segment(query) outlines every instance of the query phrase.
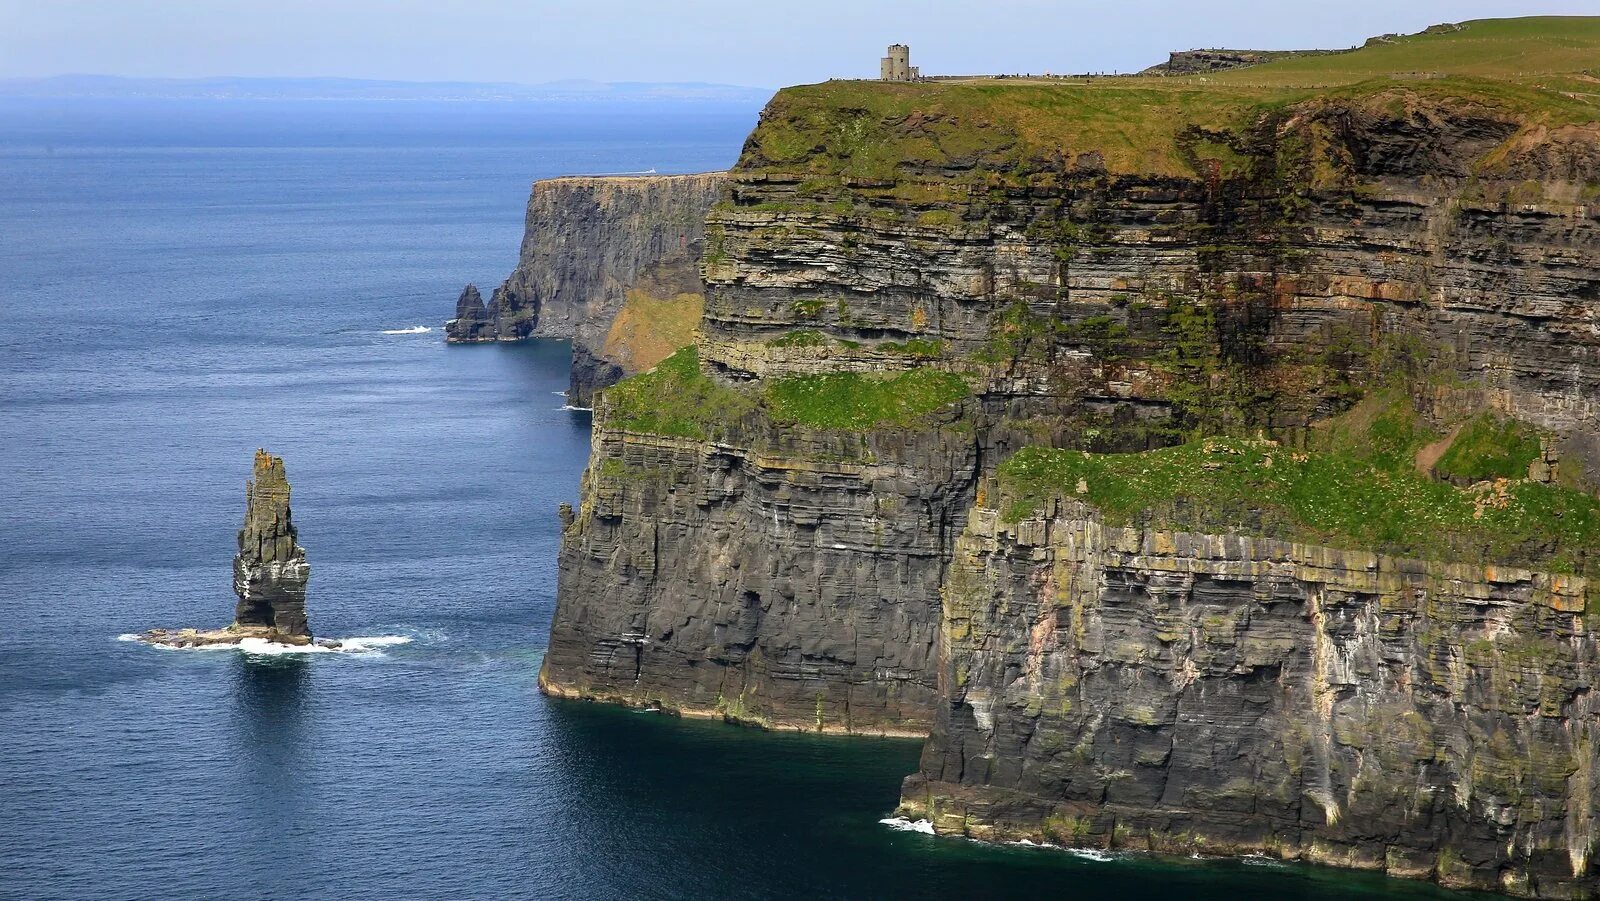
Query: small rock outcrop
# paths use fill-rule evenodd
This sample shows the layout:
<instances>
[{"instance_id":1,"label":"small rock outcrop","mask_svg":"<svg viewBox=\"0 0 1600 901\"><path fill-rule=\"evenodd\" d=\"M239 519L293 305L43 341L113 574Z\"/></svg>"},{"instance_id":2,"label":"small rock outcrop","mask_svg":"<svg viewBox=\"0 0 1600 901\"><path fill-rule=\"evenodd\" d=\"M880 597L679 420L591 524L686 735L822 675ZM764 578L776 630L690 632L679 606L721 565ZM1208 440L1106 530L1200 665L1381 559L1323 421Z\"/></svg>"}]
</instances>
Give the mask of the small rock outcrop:
<instances>
[{"instance_id":1,"label":"small rock outcrop","mask_svg":"<svg viewBox=\"0 0 1600 901\"><path fill-rule=\"evenodd\" d=\"M304 549L297 542L297 531L291 520L290 489L282 459L259 449L255 456L253 479L247 484L247 506L244 524L238 534L238 552L234 560L234 589L238 599L234 625L242 627L265 627L287 638L311 639L304 602L309 571Z\"/></svg>"},{"instance_id":2,"label":"small rock outcrop","mask_svg":"<svg viewBox=\"0 0 1600 901\"><path fill-rule=\"evenodd\" d=\"M497 336L494 320L485 304L477 287L469 283L463 290L458 299L455 318L445 324L447 343L473 343L495 341Z\"/></svg>"}]
</instances>

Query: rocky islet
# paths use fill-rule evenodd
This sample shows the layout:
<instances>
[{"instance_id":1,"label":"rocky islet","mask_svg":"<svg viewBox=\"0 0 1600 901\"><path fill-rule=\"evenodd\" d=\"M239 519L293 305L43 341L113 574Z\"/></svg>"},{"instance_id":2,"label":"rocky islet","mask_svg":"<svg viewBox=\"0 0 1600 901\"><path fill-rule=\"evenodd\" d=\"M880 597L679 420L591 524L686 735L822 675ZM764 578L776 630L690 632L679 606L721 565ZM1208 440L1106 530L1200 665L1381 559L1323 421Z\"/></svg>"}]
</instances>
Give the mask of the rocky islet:
<instances>
[{"instance_id":1,"label":"rocky islet","mask_svg":"<svg viewBox=\"0 0 1600 901\"><path fill-rule=\"evenodd\" d=\"M291 646L339 647L339 641L313 638L306 611L306 590L311 570L291 517L290 490L283 459L258 448L255 455L252 478L247 482L245 520L237 535L238 551L233 562L233 586L237 599L234 621L221 629L157 629L144 633L140 638L149 643L182 648L237 644L247 639Z\"/></svg>"}]
</instances>

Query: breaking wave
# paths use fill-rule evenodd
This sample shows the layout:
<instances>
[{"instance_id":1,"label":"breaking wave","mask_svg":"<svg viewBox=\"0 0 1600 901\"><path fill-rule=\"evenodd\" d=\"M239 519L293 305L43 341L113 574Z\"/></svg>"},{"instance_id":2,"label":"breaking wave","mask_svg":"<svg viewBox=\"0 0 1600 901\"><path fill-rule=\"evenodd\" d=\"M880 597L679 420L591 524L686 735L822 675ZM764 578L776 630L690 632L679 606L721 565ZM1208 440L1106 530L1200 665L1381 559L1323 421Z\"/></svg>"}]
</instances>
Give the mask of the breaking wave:
<instances>
[{"instance_id":1,"label":"breaking wave","mask_svg":"<svg viewBox=\"0 0 1600 901\"><path fill-rule=\"evenodd\" d=\"M235 642L203 645L192 647L177 647L156 643L144 642L141 634L125 633L115 637L119 641L140 642L161 650L174 651L239 651L252 656L282 656L316 654L340 654L354 656L384 656L383 648L408 644L414 641L413 637L400 635L362 636L340 639L337 648L321 644L293 645L271 642L261 638L247 637Z\"/></svg>"},{"instance_id":2,"label":"breaking wave","mask_svg":"<svg viewBox=\"0 0 1600 901\"><path fill-rule=\"evenodd\" d=\"M903 817L880 818L879 823L886 825L897 831L914 832L930 835L935 834L933 826L930 821L924 820L913 821Z\"/></svg>"},{"instance_id":3,"label":"breaking wave","mask_svg":"<svg viewBox=\"0 0 1600 901\"><path fill-rule=\"evenodd\" d=\"M431 332L433 328L421 325L412 326L412 327L397 329L383 330L381 334L390 335L400 335L421 334Z\"/></svg>"}]
</instances>

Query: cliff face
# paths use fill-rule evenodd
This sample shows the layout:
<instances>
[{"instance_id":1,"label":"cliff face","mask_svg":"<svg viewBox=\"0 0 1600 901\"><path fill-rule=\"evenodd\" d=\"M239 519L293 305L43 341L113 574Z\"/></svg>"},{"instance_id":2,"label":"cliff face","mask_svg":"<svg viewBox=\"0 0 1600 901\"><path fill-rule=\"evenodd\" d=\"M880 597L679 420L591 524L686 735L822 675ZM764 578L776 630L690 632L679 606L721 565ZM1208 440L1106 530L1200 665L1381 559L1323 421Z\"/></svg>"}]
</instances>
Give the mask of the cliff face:
<instances>
[{"instance_id":1,"label":"cliff face","mask_svg":"<svg viewBox=\"0 0 1600 901\"><path fill-rule=\"evenodd\" d=\"M675 176L566 177L535 182L528 203L525 232L517 268L494 293L480 316L474 306L447 325L447 340L460 343L482 340L518 340L530 337L571 338L574 344L573 395L576 403L587 399L592 389L654 364L681 344L659 351L651 341L634 348L607 339L620 312L630 306L648 311L640 316L668 331L686 332L698 317L703 294L698 271L706 212L723 190L724 173Z\"/></svg>"},{"instance_id":2,"label":"cliff face","mask_svg":"<svg viewBox=\"0 0 1600 901\"><path fill-rule=\"evenodd\" d=\"M244 524L238 534L238 552L234 560L234 588L238 599L235 620L237 626L264 626L286 637L307 639L311 637L304 603L310 570L290 515L290 490L282 459L258 450L255 459L253 477L247 485L247 505Z\"/></svg>"},{"instance_id":3,"label":"cliff face","mask_svg":"<svg viewBox=\"0 0 1600 901\"><path fill-rule=\"evenodd\" d=\"M600 394L582 502L564 529L558 606L541 681L546 690L795 728L931 733L921 774L908 783L905 804L946 832L1185 850L1264 851L1555 898L1595 892L1595 655L1600 515L1594 492L1600 427L1600 125L1582 104L1445 78L1304 89L1079 86L830 84L781 91L766 111L705 226L705 311L695 349ZM1250 471L1193 450L1202 436L1271 437L1276 451L1239 450ZM1065 472L1161 447L1180 453L1107 478ZM1376 50L1261 65L1361 65ZM1038 453L1071 455L1019 476Z\"/></svg>"},{"instance_id":4,"label":"cliff face","mask_svg":"<svg viewBox=\"0 0 1600 901\"><path fill-rule=\"evenodd\" d=\"M1600 885L1591 864L1600 799L1600 709L1592 690L1600 673L1596 632L1584 626L1585 581L1517 568L1437 564L1267 539L1103 526L1093 510L1069 501L1015 523L993 508L975 508L957 545L945 597L942 686L948 698L918 775L906 780L904 813L931 819L941 831L996 838L1192 853L1269 853L1442 880L1448 884L1555 897L1593 897Z\"/></svg>"},{"instance_id":5,"label":"cliff face","mask_svg":"<svg viewBox=\"0 0 1600 901\"><path fill-rule=\"evenodd\" d=\"M783 429L755 413L740 424L738 444L650 434L612 426L598 429L579 511L563 537L558 606L541 682L552 693L600 698L805 730L925 735L936 711L938 593L948 541L977 462L969 439L935 430L863 435L829 435ZM596 415L609 415L603 395Z\"/></svg>"}]
</instances>

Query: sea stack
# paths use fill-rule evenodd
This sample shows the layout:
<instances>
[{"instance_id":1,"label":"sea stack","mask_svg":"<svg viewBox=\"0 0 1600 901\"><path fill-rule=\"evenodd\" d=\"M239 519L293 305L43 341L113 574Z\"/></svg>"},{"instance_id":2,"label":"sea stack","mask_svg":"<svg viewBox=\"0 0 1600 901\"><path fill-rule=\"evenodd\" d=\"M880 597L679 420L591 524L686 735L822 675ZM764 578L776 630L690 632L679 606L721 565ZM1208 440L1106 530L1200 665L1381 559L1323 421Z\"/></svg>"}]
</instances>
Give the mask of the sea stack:
<instances>
[{"instance_id":1,"label":"sea stack","mask_svg":"<svg viewBox=\"0 0 1600 901\"><path fill-rule=\"evenodd\" d=\"M253 477L247 482L245 518L237 537L238 551L233 562L233 582L237 600L234 622L220 629L154 629L134 637L147 643L179 648L226 645L242 646L246 640L334 649L343 646L338 640L314 640L308 624L305 603L309 569L304 548L297 543L297 532L291 518L290 491L283 460L259 448L255 455Z\"/></svg>"},{"instance_id":2,"label":"sea stack","mask_svg":"<svg viewBox=\"0 0 1600 901\"><path fill-rule=\"evenodd\" d=\"M475 285L468 283L458 298L456 317L445 324L447 343L475 343L496 341L497 337L493 312L483 301L481 294Z\"/></svg>"},{"instance_id":3,"label":"sea stack","mask_svg":"<svg viewBox=\"0 0 1600 901\"><path fill-rule=\"evenodd\" d=\"M297 532L291 518L290 491L283 460L259 448L255 456L253 478L247 483L247 503L243 527L238 531L238 551L234 559L234 589L238 599L234 624L238 628L267 628L279 640L297 644L311 639L305 607L306 588L310 572L304 549L297 542Z\"/></svg>"}]
</instances>

